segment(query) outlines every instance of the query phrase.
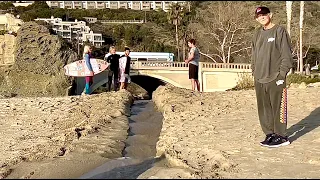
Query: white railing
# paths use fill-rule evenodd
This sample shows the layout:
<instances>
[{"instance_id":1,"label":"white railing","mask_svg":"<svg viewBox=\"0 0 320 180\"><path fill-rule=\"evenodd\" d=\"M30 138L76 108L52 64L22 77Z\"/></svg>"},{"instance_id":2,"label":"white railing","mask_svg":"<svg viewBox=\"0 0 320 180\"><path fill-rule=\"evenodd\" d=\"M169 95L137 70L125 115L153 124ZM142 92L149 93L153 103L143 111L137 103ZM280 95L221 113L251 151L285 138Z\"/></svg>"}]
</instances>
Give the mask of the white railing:
<instances>
[{"instance_id":1,"label":"white railing","mask_svg":"<svg viewBox=\"0 0 320 180\"><path fill-rule=\"evenodd\" d=\"M203 69L204 68L220 68L235 69L251 69L251 64L244 64L228 63L201 63Z\"/></svg>"},{"instance_id":2,"label":"white railing","mask_svg":"<svg viewBox=\"0 0 320 180\"><path fill-rule=\"evenodd\" d=\"M142 20L98 20L99 22L104 23L112 23L116 24L116 23L120 24L125 23L140 23L138 24L143 23L145 22Z\"/></svg>"},{"instance_id":3,"label":"white railing","mask_svg":"<svg viewBox=\"0 0 320 180\"><path fill-rule=\"evenodd\" d=\"M180 68L184 69L188 68L188 64L186 64L183 62L171 62L147 61L131 61L131 68L134 69L167 69L169 68L182 69ZM223 63L208 63L200 62L199 65L200 65L202 69L223 69L221 68L228 69L251 69L251 64L243 64Z\"/></svg>"},{"instance_id":4,"label":"white railing","mask_svg":"<svg viewBox=\"0 0 320 180\"><path fill-rule=\"evenodd\" d=\"M188 68L188 64L186 64L183 62L166 62L160 61L162 62L156 61L131 61L131 68L134 69L160 69L177 68L175 69L181 68L185 69Z\"/></svg>"}]
</instances>

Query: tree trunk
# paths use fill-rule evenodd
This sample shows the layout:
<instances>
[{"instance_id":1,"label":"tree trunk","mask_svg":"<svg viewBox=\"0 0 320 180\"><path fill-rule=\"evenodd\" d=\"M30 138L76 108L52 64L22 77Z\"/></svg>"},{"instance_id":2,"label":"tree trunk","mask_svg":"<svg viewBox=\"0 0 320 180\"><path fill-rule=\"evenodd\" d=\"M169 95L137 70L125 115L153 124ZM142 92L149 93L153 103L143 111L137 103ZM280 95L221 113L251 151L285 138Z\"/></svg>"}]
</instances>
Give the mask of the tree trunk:
<instances>
[{"instance_id":1,"label":"tree trunk","mask_svg":"<svg viewBox=\"0 0 320 180\"><path fill-rule=\"evenodd\" d=\"M183 41L183 62L186 58L186 46L185 48L186 42L186 37L184 34Z\"/></svg>"},{"instance_id":2,"label":"tree trunk","mask_svg":"<svg viewBox=\"0 0 320 180\"><path fill-rule=\"evenodd\" d=\"M302 75L303 71L303 56L302 49L303 47L302 42L303 44L302 38L303 24L304 8L304 1L301 1L300 4L300 54L299 52L300 58L300 72Z\"/></svg>"},{"instance_id":3,"label":"tree trunk","mask_svg":"<svg viewBox=\"0 0 320 180\"><path fill-rule=\"evenodd\" d=\"M230 63L231 49L231 47L228 48L227 62L228 63Z\"/></svg>"},{"instance_id":4,"label":"tree trunk","mask_svg":"<svg viewBox=\"0 0 320 180\"><path fill-rule=\"evenodd\" d=\"M291 31L291 26L292 12L292 1L286 1L286 5L287 17L287 30L290 37Z\"/></svg>"},{"instance_id":5,"label":"tree trunk","mask_svg":"<svg viewBox=\"0 0 320 180\"><path fill-rule=\"evenodd\" d=\"M177 45L176 43L177 53L177 61L180 61L180 57L179 44L178 31L178 27L177 22L175 28L176 26L176 41Z\"/></svg>"},{"instance_id":6,"label":"tree trunk","mask_svg":"<svg viewBox=\"0 0 320 180\"><path fill-rule=\"evenodd\" d=\"M299 48L299 42L298 40L296 44L297 50L296 48L297 60L297 71L301 72L300 71L300 61Z\"/></svg>"},{"instance_id":7,"label":"tree trunk","mask_svg":"<svg viewBox=\"0 0 320 180\"><path fill-rule=\"evenodd\" d=\"M287 30L290 37L291 35L291 27L292 11L292 3L294 2L290 1L286 1L286 5L287 21ZM293 73L293 69L291 68L289 72L289 74L292 74Z\"/></svg>"}]
</instances>

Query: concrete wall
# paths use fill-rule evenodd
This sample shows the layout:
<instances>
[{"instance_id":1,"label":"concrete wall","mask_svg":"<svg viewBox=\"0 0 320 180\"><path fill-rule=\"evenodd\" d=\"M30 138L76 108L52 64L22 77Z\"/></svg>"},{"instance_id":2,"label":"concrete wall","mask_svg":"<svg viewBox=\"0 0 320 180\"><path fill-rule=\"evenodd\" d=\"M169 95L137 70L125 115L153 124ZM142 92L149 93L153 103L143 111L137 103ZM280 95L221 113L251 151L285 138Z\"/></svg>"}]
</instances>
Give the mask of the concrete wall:
<instances>
[{"instance_id":1,"label":"concrete wall","mask_svg":"<svg viewBox=\"0 0 320 180\"><path fill-rule=\"evenodd\" d=\"M199 62L199 77L200 87L203 92L224 91L235 87L243 75L251 77L251 68L250 64L240 64L212 63L207 63ZM160 79L175 86L188 89L191 89L191 83L188 76L188 65L184 63L174 62L176 63L160 62L132 62L132 69L130 74L131 76L144 75L149 76Z\"/></svg>"},{"instance_id":2,"label":"concrete wall","mask_svg":"<svg viewBox=\"0 0 320 180\"><path fill-rule=\"evenodd\" d=\"M213 71L203 72L202 75L202 83L199 83L202 85L202 89L204 92L223 91L233 88L237 85L237 83L241 78L242 75L240 74L249 74L247 75L251 76L251 71L245 71L241 70L235 71L230 71L226 69L224 70L223 70L212 72Z\"/></svg>"},{"instance_id":3,"label":"concrete wall","mask_svg":"<svg viewBox=\"0 0 320 180\"><path fill-rule=\"evenodd\" d=\"M16 37L12 35L6 34L4 35L0 35L0 66L3 65L10 65L14 63L14 58L15 60L14 53L15 43Z\"/></svg>"}]
</instances>

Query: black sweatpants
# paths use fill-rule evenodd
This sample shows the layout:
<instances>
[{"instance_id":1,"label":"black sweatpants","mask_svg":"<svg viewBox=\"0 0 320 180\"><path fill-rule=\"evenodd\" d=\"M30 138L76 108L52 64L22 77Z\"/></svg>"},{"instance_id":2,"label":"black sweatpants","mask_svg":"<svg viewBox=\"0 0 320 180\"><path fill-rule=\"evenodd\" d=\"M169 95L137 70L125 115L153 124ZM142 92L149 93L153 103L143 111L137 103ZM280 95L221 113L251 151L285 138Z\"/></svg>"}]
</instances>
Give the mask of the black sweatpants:
<instances>
[{"instance_id":1,"label":"black sweatpants","mask_svg":"<svg viewBox=\"0 0 320 180\"><path fill-rule=\"evenodd\" d=\"M271 133L275 133L282 136L286 136L287 122L287 91L285 79L278 76L276 79L268 83L260 83L255 80L255 86L257 102L258 113L261 126L263 131L266 135ZM283 80L283 83L278 85L275 83L279 80Z\"/></svg>"},{"instance_id":2,"label":"black sweatpants","mask_svg":"<svg viewBox=\"0 0 320 180\"><path fill-rule=\"evenodd\" d=\"M108 85L107 89L108 87L107 91L111 91L111 87L112 81L112 79L114 83L113 86L114 84L113 89L115 91L117 91L118 85L118 72L116 71L110 71L108 75Z\"/></svg>"}]
</instances>

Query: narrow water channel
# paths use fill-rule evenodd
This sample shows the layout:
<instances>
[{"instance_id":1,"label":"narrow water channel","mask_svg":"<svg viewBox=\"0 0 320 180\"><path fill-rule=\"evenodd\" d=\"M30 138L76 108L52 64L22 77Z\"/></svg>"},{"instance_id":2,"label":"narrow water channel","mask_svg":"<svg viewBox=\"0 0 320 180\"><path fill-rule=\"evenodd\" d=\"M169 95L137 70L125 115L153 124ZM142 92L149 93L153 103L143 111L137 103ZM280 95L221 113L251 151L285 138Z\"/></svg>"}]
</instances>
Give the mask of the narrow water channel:
<instances>
[{"instance_id":1,"label":"narrow water channel","mask_svg":"<svg viewBox=\"0 0 320 180\"><path fill-rule=\"evenodd\" d=\"M152 167L158 162L162 160L158 158L155 158L156 152L156 144L158 140L161 130L163 117L161 113L155 110L155 106L152 100L136 100L131 108L131 115L129 118L129 124L128 137L126 141L126 145L123 151L123 157L108 161L108 162L89 172L80 177L80 179L135 179L141 174Z\"/></svg>"}]
</instances>

